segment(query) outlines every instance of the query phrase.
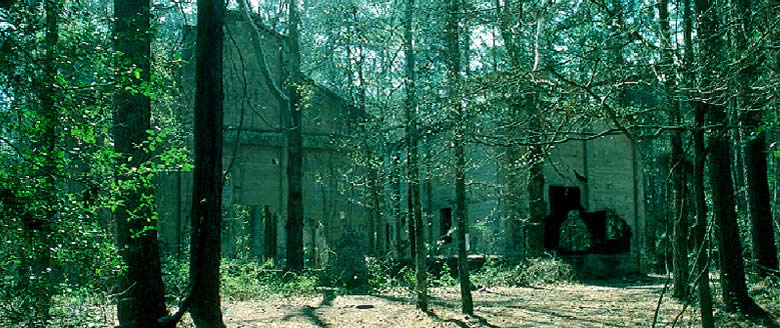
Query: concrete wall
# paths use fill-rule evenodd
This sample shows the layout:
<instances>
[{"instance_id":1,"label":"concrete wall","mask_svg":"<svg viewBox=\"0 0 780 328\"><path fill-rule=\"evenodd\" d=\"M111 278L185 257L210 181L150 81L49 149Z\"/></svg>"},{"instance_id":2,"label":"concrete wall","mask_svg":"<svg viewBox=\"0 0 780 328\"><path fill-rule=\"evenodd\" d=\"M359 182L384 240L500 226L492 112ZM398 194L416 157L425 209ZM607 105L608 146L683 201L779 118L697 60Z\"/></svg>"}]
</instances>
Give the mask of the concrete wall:
<instances>
[{"instance_id":1,"label":"concrete wall","mask_svg":"<svg viewBox=\"0 0 780 328\"><path fill-rule=\"evenodd\" d=\"M254 210L268 208L276 219L277 260L284 258L285 232L285 219L287 211L287 155L286 138L288 109L280 104L262 77L263 66L252 40L253 27L235 13L230 13L227 18L224 54L224 87L225 91L223 167L229 176L223 188L223 252L225 256L236 256L247 249L237 247L249 234L249 221ZM359 172L339 148L359 113L330 91L307 80L302 85L305 96L302 104L304 144L303 159L304 245L306 249L317 248L319 262L324 262L328 254L338 256L347 239L362 245L368 243L366 213L357 200L361 193L352 181ZM160 238L167 252L174 253L185 246L180 244L185 242L191 204L191 175L187 172L172 172L158 177L158 210L160 214ZM283 37L261 27L262 45L272 77L278 85L282 85L286 47ZM193 27L186 27L185 32L184 58L188 61L182 66L181 77L184 93L183 101L189 109L193 107L194 77L194 62L191 56L191 48L194 40ZM180 118L187 124L192 124L189 111ZM258 232L264 237L265 226L258 226Z\"/></svg>"},{"instance_id":2,"label":"concrete wall","mask_svg":"<svg viewBox=\"0 0 780 328\"><path fill-rule=\"evenodd\" d=\"M640 166L641 160L632 142L624 135L618 133L587 141L572 140L551 147L543 165L545 180L545 201L550 204L548 191L550 186L575 187L581 190L581 203L585 211L592 212L606 210L616 214L627 223L632 234L630 255L621 255L621 266L638 270L641 239L644 234L644 199ZM506 148L477 145L469 145L466 150L469 163L467 172L468 190L468 220L471 251L475 253L507 255L522 255L522 242L512 242L510 231L513 218L509 217L506 205L512 201L520 205L521 216L527 215L527 193L525 186L527 167L510 163ZM432 239L437 241L444 232L439 229L441 217L438 213L441 208L454 208L454 181L451 175L444 175L444 179L437 179L430 191L433 195L431 226ZM513 190L509 190L508 181L510 172L520 175L522 182ZM434 252L443 255L454 255L454 244L434 248ZM452 152L444 152L443 158L447 159L442 164L451 166ZM523 147L516 147L514 151L524 153Z\"/></svg>"}]
</instances>

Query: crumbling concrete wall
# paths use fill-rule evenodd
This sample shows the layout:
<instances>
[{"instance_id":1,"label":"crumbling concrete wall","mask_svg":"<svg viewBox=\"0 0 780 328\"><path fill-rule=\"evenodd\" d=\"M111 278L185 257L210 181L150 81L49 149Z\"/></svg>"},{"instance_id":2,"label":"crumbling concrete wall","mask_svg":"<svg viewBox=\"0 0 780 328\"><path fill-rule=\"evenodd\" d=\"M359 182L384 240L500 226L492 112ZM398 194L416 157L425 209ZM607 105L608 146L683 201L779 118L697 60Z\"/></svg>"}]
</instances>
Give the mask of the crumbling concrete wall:
<instances>
[{"instance_id":1,"label":"crumbling concrete wall","mask_svg":"<svg viewBox=\"0 0 780 328\"><path fill-rule=\"evenodd\" d=\"M550 213L550 187L578 188L581 209L583 213L606 211L613 213L625 222L630 232L630 251L617 257L626 272L638 271L644 232L644 198L642 184L641 159L632 141L623 134L614 133L590 140L574 140L554 145L550 148L543 165L545 180L544 196ZM471 165L467 171L469 243L473 253L519 256L523 254L523 240L512 236L527 214L527 192L525 188L528 173L526 164L511 161L521 162L525 147L505 148L471 144L467 147ZM442 247L442 237L446 232L440 230L442 215L437 214L444 208L451 208L454 214L454 179L446 174L436 181L431 191L433 195L431 225L432 239L439 242L433 253L448 256L455 255L454 243ZM511 173L520 176L518 184L510 188ZM512 215L507 206L518 206L520 218ZM444 159L451 159L445 151ZM514 158L507 152L515 152Z\"/></svg>"},{"instance_id":2,"label":"crumbling concrete wall","mask_svg":"<svg viewBox=\"0 0 780 328\"><path fill-rule=\"evenodd\" d=\"M223 254L229 257L271 243L276 244L276 260L284 259L285 248L285 220L287 212L287 155L288 107L278 101L263 78L264 62L268 63L268 69L273 80L280 86L284 80L283 69L287 48L284 37L259 25L261 44L254 44L254 29L239 13L229 12L226 21L226 36L224 52L224 87L225 91L223 167L227 177L223 190ZM303 160L304 246L308 251L315 250L317 254L310 257L314 264L324 264L329 256L339 256L346 239L361 246L367 244L367 225L365 211L355 200L360 194L352 180L359 173L340 147L360 114L332 92L306 79L301 85L304 95L303 105ZM159 177L158 208L161 217L160 236L166 250L173 252L184 247L191 203L191 175L187 172L174 172ZM184 92L183 100L186 108L191 108L194 89L194 62L189 51L195 40L193 27L185 27L184 57L186 61L181 70L181 79ZM264 224L251 223L267 209L275 219L276 242L265 240L247 242L251 227L255 228L254 235L266 238L269 228ZM191 125L191 115L185 112L180 119ZM258 57L257 46L264 47L265 58Z\"/></svg>"}]
</instances>

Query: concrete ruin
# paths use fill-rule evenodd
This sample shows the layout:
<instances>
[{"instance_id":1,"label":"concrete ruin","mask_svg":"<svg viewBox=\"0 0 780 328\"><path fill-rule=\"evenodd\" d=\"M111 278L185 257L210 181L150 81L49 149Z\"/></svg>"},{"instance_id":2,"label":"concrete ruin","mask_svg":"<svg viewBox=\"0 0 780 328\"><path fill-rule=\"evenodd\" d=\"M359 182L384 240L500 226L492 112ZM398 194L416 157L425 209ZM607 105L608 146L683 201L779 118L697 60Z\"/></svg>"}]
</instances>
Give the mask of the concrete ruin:
<instances>
[{"instance_id":1,"label":"concrete ruin","mask_svg":"<svg viewBox=\"0 0 780 328\"><path fill-rule=\"evenodd\" d=\"M640 272L645 230L645 213L642 174L638 149L631 140L621 133L613 133L595 139L584 141L569 141L556 145L547 155L543 165L544 181L544 200L548 207L545 219L545 247L548 252L561 257L571 263L587 278ZM468 209L468 246L470 253L524 257L523 235L516 237L518 220L522 226L527 214L528 195L524 183L514 193L507 190L509 171L521 169L506 161L506 148L469 145L466 152L472 162L481 163L466 172L469 183L467 199ZM449 181L434 181L424 193L429 199L430 227L428 237L436 252L446 256L455 256L454 243L449 241L448 232L454 225L455 189ZM520 204L520 217L511 217L509 203ZM527 178L527 171L520 174Z\"/></svg>"},{"instance_id":2,"label":"concrete ruin","mask_svg":"<svg viewBox=\"0 0 780 328\"><path fill-rule=\"evenodd\" d=\"M262 82L262 67L250 34L253 30L242 15L230 13L226 22L225 65L225 146L223 158L224 167L229 170L229 178L223 191L225 208L224 254L229 257L248 250L258 259L283 259L287 192L286 110L275 101L270 89ZM622 133L615 133L587 141L570 141L555 145L544 164L545 196L549 214L545 220L545 247L565 258L585 272L619 274L639 271L644 234L644 199L638 147ZM365 173L339 147L349 134L350 125L359 121L362 114L332 92L311 82L307 108L303 111L304 129L304 175L305 245L310 261L307 265L321 267L349 258L360 262L369 252L369 235L378 240L373 253L404 257L407 240L404 212L385 211L378 222L370 222L366 199L368 192L352 179ZM522 256L524 246L511 235L518 219L507 215L507 202L527 204L527 192L506 192L506 179L513 166L506 161L505 148L469 144L466 154L470 164L468 171L468 247L471 254ZM439 176L423 168L421 189L426 225L426 239L431 247L431 255L454 256L454 243L449 233L454 226L454 180ZM181 248L189 214L191 179L188 173L172 172L161 176L158 194L161 240L169 253ZM267 60L273 77L279 82L287 48L283 35L261 27ZM188 108L192 108L194 65L190 60L182 69L182 81ZM385 166L393 166L393 160L386 160Z\"/></svg>"},{"instance_id":3,"label":"concrete ruin","mask_svg":"<svg viewBox=\"0 0 780 328\"><path fill-rule=\"evenodd\" d=\"M287 214L287 111L286 107L280 105L262 79L263 59L269 63L270 74L275 81L283 81L282 63L286 61L287 45L281 35L259 26L264 49L268 49L264 58L259 58L252 41L253 28L242 15L232 11L226 18L226 37L224 51L224 79L225 87L223 167L229 173L223 192L224 223L223 238L223 252L226 257L233 257L249 250L255 258L283 260L285 252L285 218ZM303 158L304 166L303 191L305 208L304 247L310 253L308 265L320 266L339 254L329 250L353 248L366 243L367 227L363 208L355 203L356 193L360 192L349 179L355 174L351 159L341 152L340 144L350 130L350 124L357 122L359 113L331 91L310 81L304 87L307 93L303 113ZM170 172L159 177L158 204L161 219L160 232L164 248L172 252L182 249L188 223L191 203L191 175L187 172ZM184 58L188 61L182 68L182 83L186 108L193 108L194 76L194 62L191 57L194 43L194 27L185 27ZM190 122L186 116L182 120Z\"/></svg>"}]
</instances>

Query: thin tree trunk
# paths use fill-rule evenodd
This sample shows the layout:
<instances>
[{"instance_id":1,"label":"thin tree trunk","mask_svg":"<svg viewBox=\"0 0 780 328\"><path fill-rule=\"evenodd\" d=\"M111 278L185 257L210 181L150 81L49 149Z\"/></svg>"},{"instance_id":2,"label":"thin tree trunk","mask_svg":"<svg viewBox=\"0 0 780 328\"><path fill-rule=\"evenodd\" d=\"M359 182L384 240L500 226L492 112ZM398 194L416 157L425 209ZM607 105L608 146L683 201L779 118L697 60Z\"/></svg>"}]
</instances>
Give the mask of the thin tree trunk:
<instances>
[{"instance_id":1,"label":"thin tree trunk","mask_svg":"<svg viewBox=\"0 0 780 328\"><path fill-rule=\"evenodd\" d=\"M766 142L767 134L766 129L759 130L762 116L761 104L756 102L758 96L753 91L751 84L757 77L756 67L758 63L752 58L747 58L744 62L738 81L740 85L739 110L746 111L743 132L743 139L745 146L742 151L747 201L747 211L751 223L752 251L752 256L755 263L755 270L759 275L764 276L778 270L777 248L774 239L774 229L768 180L767 151ZM752 0L734 0L738 21L742 24L737 24L737 29L735 33L736 55L742 56L748 53L749 43L755 32L753 27L752 10Z\"/></svg>"},{"instance_id":2,"label":"thin tree trunk","mask_svg":"<svg viewBox=\"0 0 780 328\"><path fill-rule=\"evenodd\" d=\"M394 146L390 151L390 173L389 177L390 189L390 200L392 208L393 224L394 233L392 239L392 247L396 257L403 257L402 236L403 221L404 214L402 213L401 188L402 167L401 162L401 155L396 146Z\"/></svg>"},{"instance_id":3,"label":"thin tree trunk","mask_svg":"<svg viewBox=\"0 0 780 328\"><path fill-rule=\"evenodd\" d=\"M288 2L290 23L288 38L291 56L289 60L289 67L286 87L289 98L290 125L288 131L288 183L287 224L286 269L294 271L300 271L304 269L303 240L304 211L303 204L303 144L302 109L300 105L301 98L297 83L299 83L300 67L299 36L298 28L300 23L300 18L297 8L297 1L292 0Z\"/></svg>"},{"instance_id":4,"label":"thin tree trunk","mask_svg":"<svg viewBox=\"0 0 780 328\"><path fill-rule=\"evenodd\" d=\"M224 4L223 0L198 0L196 55L196 84L194 122L194 159L191 226L191 249L190 264L191 306L189 310L196 328L224 328L220 300L220 284L222 187L223 183L222 171L223 119L223 26Z\"/></svg>"},{"instance_id":5,"label":"thin tree trunk","mask_svg":"<svg viewBox=\"0 0 780 328\"><path fill-rule=\"evenodd\" d=\"M406 61L406 113L407 125L406 130L407 138L407 158L409 186L408 214L411 225L410 234L416 270L416 307L424 311L428 311L426 257L419 189L418 148L416 118L417 105L415 95L415 82L416 78L415 67L415 57L412 38L412 25L414 0L407 0L406 3L404 25L405 25L404 42Z\"/></svg>"},{"instance_id":6,"label":"thin tree trunk","mask_svg":"<svg viewBox=\"0 0 780 328\"><path fill-rule=\"evenodd\" d=\"M709 255L710 243L706 236L707 224L707 210L704 181L706 153L703 127L705 123L705 108L701 102L694 103L689 101L693 106L695 118L695 130L693 130L694 152L693 185L696 216L692 231L696 246L695 268L696 282L702 328L714 328L712 295L709 285ZM694 84L693 60L694 60L692 37L692 25L691 0L684 0L683 9L683 28L685 49L684 64L685 71L683 85L688 88Z\"/></svg>"},{"instance_id":7,"label":"thin tree trunk","mask_svg":"<svg viewBox=\"0 0 780 328\"><path fill-rule=\"evenodd\" d=\"M382 183L379 171L381 167L374 164L378 162L372 152L369 152L368 156L374 163L368 164L370 165L369 172L369 190L372 209L370 214L369 229L370 233L369 240L369 250L371 255L380 255L385 248L384 240L384 236L385 227L382 219L384 215L382 210L383 206L382 195L381 191Z\"/></svg>"},{"instance_id":8,"label":"thin tree trunk","mask_svg":"<svg viewBox=\"0 0 780 328\"><path fill-rule=\"evenodd\" d=\"M719 253L723 298L727 312L761 312L759 308L748 294L744 269L744 264L735 208L734 189L731 174L731 152L727 131L717 130L710 132L708 143L710 152L709 173L712 192L713 213L718 230ZM712 0L695 0L698 32L701 41L700 54L705 69L701 70L701 85L706 91L702 98L722 101L716 91L714 86L715 78L712 74L716 60L722 57L719 52L723 49L719 43L717 14L717 8ZM722 105L711 102L702 102L700 110L709 114L709 124L726 124L726 114Z\"/></svg>"},{"instance_id":9,"label":"thin tree trunk","mask_svg":"<svg viewBox=\"0 0 780 328\"><path fill-rule=\"evenodd\" d=\"M167 315L157 236L156 221L150 220L153 215L152 204L142 199L153 193L153 185L135 180L133 168L139 170L150 157L139 145L146 141L151 122L150 99L139 91L132 92L125 88L118 88L114 100L115 106L114 139L116 151L124 158L119 163L126 163L126 168L119 175L119 180L141 185L136 189L128 189L123 192L124 202L115 212L117 228L117 244L127 269L120 280L119 291L126 291L117 304L117 313L120 325L124 327L158 327L157 319ZM120 54L118 60L119 65L117 78L120 85L127 87L131 90L139 90L142 83L148 83L150 76L150 8L148 0L118 1L114 2L115 31L114 48Z\"/></svg>"},{"instance_id":10,"label":"thin tree trunk","mask_svg":"<svg viewBox=\"0 0 780 328\"><path fill-rule=\"evenodd\" d=\"M540 137L533 135L541 132L540 119L540 114L537 107L539 98L536 92L526 96L527 107L529 115L531 115L529 125L530 141L535 144L528 147L530 162L527 187L529 212L527 221L525 225L525 251L527 257L538 257L544 254L545 244L545 218L547 214L547 205L544 200L545 181L543 170L544 156ZM550 245L556 248L557 245Z\"/></svg>"},{"instance_id":11,"label":"thin tree trunk","mask_svg":"<svg viewBox=\"0 0 780 328\"><path fill-rule=\"evenodd\" d=\"M456 229L458 260L458 272L461 296L461 309L464 314L473 315L473 304L469 274L468 259L466 247L467 216L465 178L464 136L466 120L460 100L459 87L461 66L460 61L460 32L458 16L460 11L459 5L461 0L449 0L447 28L448 56L449 71L448 75L451 103L455 117L454 145L455 157L455 163L454 167L455 173L456 223Z\"/></svg>"},{"instance_id":12,"label":"thin tree trunk","mask_svg":"<svg viewBox=\"0 0 780 328\"><path fill-rule=\"evenodd\" d=\"M413 176L409 167L407 167L407 177L409 181L407 193L407 221L406 219L408 233L410 258L414 261L416 261L417 253L417 249L416 244L417 240L416 235L417 231L415 227L415 222L414 215L416 214L414 209L415 200L414 190L412 188L412 184L419 188L419 183L410 181ZM413 155L407 152L407 165L411 165L411 161L408 159ZM419 195L419 192L415 193L415 194ZM409 129L407 126L407 132Z\"/></svg>"},{"instance_id":13,"label":"thin tree trunk","mask_svg":"<svg viewBox=\"0 0 780 328\"><path fill-rule=\"evenodd\" d=\"M713 304L712 295L709 284L709 256L710 242L706 236L707 224L707 208L704 187L704 169L706 158L703 127L705 123L704 117L706 108L700 103L695 104L696 128L694 134L695 151L693 179L694 191L694 197L696 204L696 219L692 231L697 247L695 271L697 284L697 294L699 301L700 311L703 328L710 328L714 327L713 315Z\"/></svg>"},{"instance_id":14,"label":"thin tree trunk","mask_svg":"<svg viewBox=\"0 0 780 328\"><path fill-rule=\"evenodd\" d=\"M673 297L680 299L686 299L688 292L689 269L688 264L688 223L687 206L685 202L685 156L682 143L682 132L678 129L673 129L670 133L671 155L671 171L673 222L673 276L674 280ZM662 42L662 47L660 51L661 59L661 71L664 76L664 88L666 96L666 105L669 118L669 124L678 127L681 123L680 107L675 106L674 85L675 77L671 51L671 36L669 23L668 0L661 0L657 5Z\"/></svg>"}]
</instances>

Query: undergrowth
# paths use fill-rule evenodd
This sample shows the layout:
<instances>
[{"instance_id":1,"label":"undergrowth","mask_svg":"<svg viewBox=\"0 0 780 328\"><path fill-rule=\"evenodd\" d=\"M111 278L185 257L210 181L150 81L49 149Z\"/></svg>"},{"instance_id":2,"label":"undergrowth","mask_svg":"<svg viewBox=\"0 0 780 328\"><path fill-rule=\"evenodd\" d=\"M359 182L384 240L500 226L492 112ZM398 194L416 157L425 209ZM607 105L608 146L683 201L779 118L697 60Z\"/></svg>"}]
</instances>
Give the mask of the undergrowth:
<instances>
[{"instance_id":1,"label":"undergrowth","mask_svg":"<svg viewBox=\"0 0 780 328\"><path fill-rule=\"evenodd\" d=\"M567 283L575 281L575 274L572 266L555 257L524 259L518 263L513 263L502 259L488 258L483 266L471 275L472 284L478 288L493 287L507 287L526 286L542 284Z\"/></svg>"},{"instance_id":2,"label":"undergrowth","mask_svg":"<svg viewBox=\"0 0 780 328\"><path fill-rule=\"evenodd\" d=\"M555 257L540 258L523 260L518 263L498 258L488 258L482 267L472 271L470 276L472 285L478 288L490 287L508 287L575 282L575 274L572 266ZM367 257L366 264L368 275L368 293L381 293L396 288L414 289L415 283L415 271L414 267L403 265L391 259ZM429 287L452 287L458 285L457 274L445 261L440 271L434 272L429 267Z\"/></svg>"},{"instance_id":3,"label":"undergrowth","mask_svg":"<svg viewBox=\"0 0 780 328\"><path fill-rule=\"evenodd\" d=\"M285 296L308 295L316 293L316 288L321 285L320 273L312 271L305 271L300 273L286 272L275 268L273 261L268 261L261 264L251 259L224 259L221 266L221 298L230 301L238 301L261 298L273 295ZM172 298L170 301L176 300L181 297L186 287L188 276L188 268L186 264L175 261L168 261L168 264L164 265L164 276L168 295Z\"/></svg>"}]
</instances>

